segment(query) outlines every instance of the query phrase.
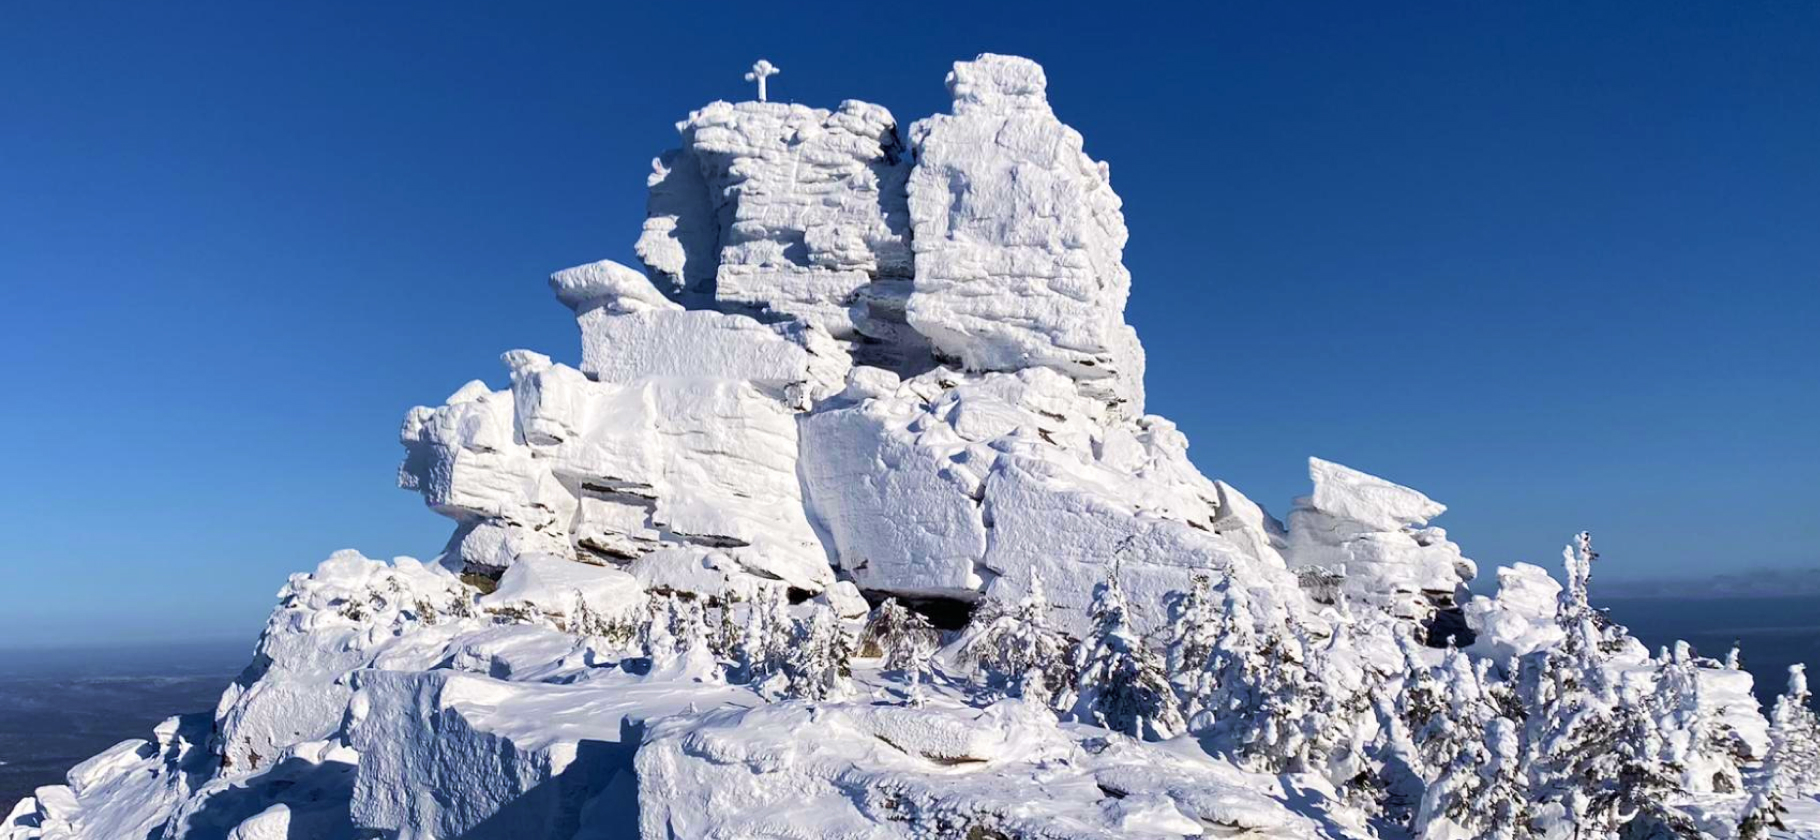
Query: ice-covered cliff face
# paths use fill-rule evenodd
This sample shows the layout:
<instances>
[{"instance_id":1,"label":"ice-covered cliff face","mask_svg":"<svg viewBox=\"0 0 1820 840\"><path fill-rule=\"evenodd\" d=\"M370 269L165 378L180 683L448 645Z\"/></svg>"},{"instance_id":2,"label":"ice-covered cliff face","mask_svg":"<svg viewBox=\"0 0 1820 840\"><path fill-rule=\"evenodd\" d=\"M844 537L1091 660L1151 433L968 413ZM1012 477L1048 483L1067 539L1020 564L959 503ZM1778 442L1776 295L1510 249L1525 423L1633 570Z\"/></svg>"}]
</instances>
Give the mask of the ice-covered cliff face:
<instances>
[{"instance_id":1,"label":"ice-covered cliff face","mask_svg":"<svg viewBox=\"0 0 1820 840\"><path fill-rule=\"evenodd\" d=\"M1174 424L1143 412L1143 351L1122 313L1132 280L1121 261L1126 232L1108 171L1048 106L1042 69L1026 59L988 55L954 65L952 110L901 131L886 108L853 101L832 111L775 103L712 103L678 124L682 145L655 161L637 269L607 260L556 272L549 287L576 316L581 345L572 365L526 349L505 352L502 389L477 380L405 418L400 483L456 525L439 558L382 562L344 551L288 582L249 666L211 713L180 716L75 768L0 821L0 840L367 838L1114 838L1378 836L1388 809L1421 801L1419 756L1403 704L1437 673L1471 687L1555 649L1594 622L1563 623L1561 588L1536 566L1501 570L1497 597L1467 600L1475 568L1431 521L1445 508L1412 489L1312 458L1313 491L1280 522L1229 484L1202 476ZM1617 681L1682 685L1686 709L1723 722L1732 754L1762 756L1770 743L1744 673L1678 655L1659 664L1614 637L1615 655L1591 667ZM1739 773L1684 731L1677 747L1701 796L1721 796ZM1447 634L1483 663L1478 670L1419 644ZM1129 737L1114 716L1142 707L1155 743ZM968 629L942 634L887 597Z\"/></svg>"}]
</instances>

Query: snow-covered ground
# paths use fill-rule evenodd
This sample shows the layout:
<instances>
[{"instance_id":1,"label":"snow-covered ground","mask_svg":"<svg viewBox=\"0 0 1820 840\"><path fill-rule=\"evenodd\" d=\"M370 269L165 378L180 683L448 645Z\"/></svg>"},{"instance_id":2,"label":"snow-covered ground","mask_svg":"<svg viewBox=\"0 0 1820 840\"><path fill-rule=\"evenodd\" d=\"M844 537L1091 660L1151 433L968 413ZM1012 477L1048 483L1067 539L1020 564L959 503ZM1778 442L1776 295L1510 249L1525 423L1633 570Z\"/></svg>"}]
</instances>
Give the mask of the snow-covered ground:
<instances>
[{"instance_id":1,"label":"snow-covered ground","mask_svg":"<svg viewBox=\"0 0 1820 840\"><path fill-rule=\"evenodd\" d=\"M250 665L210 712L178 717L88 760L18 804L0 826L0 838L924 838L1427 837L1820 836L1820 732L1799 675L1767 718L1744 670L1677 648L1651 653L1591 607L1589 540L1565 554L1565 587L1536 565L1480 571L1433 521L1446 507L1415 490L1317 458L1285 521L1189 462L1185 435L1143 408L1144 351L1122 313L1133 280L1121 261L1126 229L1108 169L1050 109L1040 66L992 55L954 65L952 111L900 128L885 107L851 100L832 110L774 103L711 103L678 124L682 145L654 160L638 270L605 260L555 273L550 287L576 315L582 345L574 366L526 349L504 353L508 389L473 382L405 418L400 482L456 526L444 552L427 562L338 553L286 585Z\"/></svg>"}]
</instances>

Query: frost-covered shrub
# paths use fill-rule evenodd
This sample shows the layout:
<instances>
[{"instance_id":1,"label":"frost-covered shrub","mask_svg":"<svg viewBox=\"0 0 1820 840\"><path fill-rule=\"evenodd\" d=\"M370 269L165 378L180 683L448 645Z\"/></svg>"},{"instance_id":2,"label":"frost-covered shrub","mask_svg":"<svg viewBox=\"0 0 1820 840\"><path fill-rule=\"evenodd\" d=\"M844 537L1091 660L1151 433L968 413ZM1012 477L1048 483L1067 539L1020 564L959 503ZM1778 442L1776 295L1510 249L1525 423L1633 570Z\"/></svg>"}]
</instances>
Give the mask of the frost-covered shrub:
<instances>
[{"instance_id":1,"label":"frost-covered shrub","mask_svg":"<svg viewBox=\"0 0 1820 840\"><path fill-rule=\"evenodd\" d=\"M576 635L597 639L612 647L618 648L628 646L640 637L641 628L629 620L608 615L595 608L578 592L575 599L575 607L561 628Z\"/></svg>"},{"instance_id":2,"label":"frost-covered shrub","mask_svg":"<svg viewBox=\"0 0 1820 840\"><path fill-rule=\"evenodd\" d=\"M939 633L926 618L904 607L894 598L889 598L873 611L862 631L859 650L861 655L881 659L886 670L916 671L926 667L929 659L939 645Z\"/></svg>"},{"instance_id":3,"label":"frost-covered shrub","mask_svg":"<svg viewBox=\"0 0 1820 840\"><path fill-rule=\"evenodd\" d=\"M1184 592L1172 592L1165 598L1167 621L1163 633L1164 667L1178 696L1184 717L1191 720L1206 709L1214 690L1213 678L1207 664L1219 642L1224 624L1209 597L1209 580L1204 576L1196 576L1190 589Z\"/></svg>"},{"instance_id":4,"label":"frost-covered shrub","mask_svg":"<svg viewBox=\"0 0 1820 840\"><path fill-rule=\"evenodd\" d=\"M1432 774L1411 828L1418 838L1448 838L1463 832L1468 836L1488 838L1530 837L1528 775L1521 746L1520 721L1511 716L1516 704L1511 687L1494 677L1489 660L1470 661L1456 649L1449 649L1441 666L1422 675L1412 674L1405 679L1429 694L1434 703L1421 728L1414 733L1417 750Z\"/></svg>"},{"instance_id":5,"label":"frost-covered shrub","mask_svg":"<svg viewBox=\"0 0 1820 840\"><path fill-rule=\"evenodd\" d=\"M732 648L734 680L759 686L775 679L782 680L785 666L792 654L796 629L788 610L786 595L781 587L771 587L759 591L747 605L743 628Z\"/></svg>"}]
</instances>

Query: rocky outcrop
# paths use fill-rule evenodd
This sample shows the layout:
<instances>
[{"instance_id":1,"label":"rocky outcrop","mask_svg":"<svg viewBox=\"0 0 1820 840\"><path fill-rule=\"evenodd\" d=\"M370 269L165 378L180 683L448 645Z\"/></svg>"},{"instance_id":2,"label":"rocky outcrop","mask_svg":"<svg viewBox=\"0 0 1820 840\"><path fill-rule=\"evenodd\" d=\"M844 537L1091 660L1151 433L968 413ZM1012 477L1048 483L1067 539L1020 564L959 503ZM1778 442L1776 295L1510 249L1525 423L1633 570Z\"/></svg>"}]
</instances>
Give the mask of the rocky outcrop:
<instances>
[{"instance_id":1,"label":"rocky outcrop","mask_svg":"<svg viewBox=\"0 0 1820 840\"><path fill-rule=\"evenodd\" d=\"M1436 609L1450 609L1461 603L1465 585L1476 576L1476 565L1461 554L1459 546L1447 539L1445 530L1426 524L1447 509L1418 491L1318 458L1309 458L1314 494L1297 500L1288 517L1287 553L1290 566L1323 591L1324 601L1340 593L1357 602L1374 605L1405 619L1428 619Z\"/></svg>"}]
</instances>

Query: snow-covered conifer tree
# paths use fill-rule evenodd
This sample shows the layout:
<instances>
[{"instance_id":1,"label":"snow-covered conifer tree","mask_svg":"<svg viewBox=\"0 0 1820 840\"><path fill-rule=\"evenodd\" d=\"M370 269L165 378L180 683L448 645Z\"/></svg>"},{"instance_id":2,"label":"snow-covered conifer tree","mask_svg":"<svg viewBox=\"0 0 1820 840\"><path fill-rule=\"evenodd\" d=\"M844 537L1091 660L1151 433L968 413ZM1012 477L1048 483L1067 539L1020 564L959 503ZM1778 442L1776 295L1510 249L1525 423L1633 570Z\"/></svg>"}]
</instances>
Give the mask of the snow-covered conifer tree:
<instances>
[{"instance_id":1,"label":"snow-covered conifer tree","mask_svg":"<svg viewBox=\"0 0 1820 840\"><path fill-rule=\"evenodd\" d=\"M715 628L710 637L710 648L719 658L733 662L738 667L740 640L743 634L743 627L735 621L736 602L730 594L720 599L715 610L716 616Z\"/></svg>"},{"instance_id":2,"label":"snow-covered conifer tree","mask_svg":"<svg viewBox=\"0 0 1820 840\"><path fill-rule=\"evenodd\" d=\"M675 601L670 595L653 594L647 604L647 613L641 636L641 645L654 670L665 668L675 661L677 654L677 640L672 632L675 625L674 611Z\"/></svg>"},{"instance_id":3,"label":"snow-covered conifer tree","mask_svg":"<svg viewBox=\"0 0 1820 840\"><path fill-rule=\"evenodd\" d=\"M1650 699L1649 710L1661 735L1664 751L1660 759L1680 774L1679 787L1690 792L1735 793L1742 789L1742 779L1729 747L1714 724L1702 709L1702 692L1697 661L1686 642L1678 643L1657 660L1654 692Z\"/></svg>"},{"instance_id":4,"label":"snow-covered conifer tree","mask_svg":"<svg viewBox=\"0 0 1820 840\"><path fill-rule=\"evenodd\" d=\"M957 647L957 658L961 664L979 673L990 688L1042 704L1073 686L1074 678L1068 653L1072 642L1049 623L1049 607L1040 579L1032 575L1027 596L1013 604L990 595L977 606Z\"/></svg>"},{"instance_id":5,"label":"snow-covered conifer tree","mask_svg":"<svg viewBox=\"0 0 1820 840\"><path fill-rule=\"evenodd\" d=\"M807 619L796 622L795 643L792 653L784 663L784 672L788 679L787 692L791 697L813 700L839 699L851 693L850 662L854 652L854 640L832 608L825 604L816 604Z\"/></svg>"},{"instance_id":6,"label":"snow-covered conifer tree","mask_svg":"<svg viewBox=\"0 0 1820 840\"><path fill-rule=\"evenodd\" d=\"M692 598L677 599L671 610L672 624L671 635L675 642L676 660L672 678L718 683L725 679L719 659L712 650L703 605L699 599Z\"/></svg>"},{"instance_id":7,"label":"snow-covered conifer tree","mask_svg":"<svg viewBox=\"0 0 1820 840\"><path fill-rule=\"evenodd\" d=\"M1249 770L1274 773L1306 768L1310 743L1304 717L1321 704L1321 686L1309 677L1306 638L1299 628L1274 625L1259 627L1241 587L1226 585L1222 607L1221 634L1208 661L1213 687L1202 721L1213 736L1213 749Z\"/></svg>"},{"instance_id":8,"label":"snow-covered conifer tree","mask_svg":"<svg viewBox=\"0 0 1820 840\"><path fill-rule=\"evenodd\" d=\"M1679 768L1663 760L1667 751L1648 692L1616 679L1610 651L1622 628L1608 627L1589 602L1588 585L1596 555L1584 531L1564 554L1568 582L1557 603L1556 622L1565 636L1559 645L1526 661L1525 707L1530 710L1530 783L1542 823L1564 823L1581 836L1613 837L1621 829L1636 836L1699 836L1687 817L1672 806L1682 792Z\"/></svg>"},{"instance_id":9,"label":"snow-covered conifer tree","mask_svg":"<svg viewBox=\"0 0 1820 840\"><path fill-rule=\"evenodd\" d=\"M787 600L781 588L774 587L761 590L748 602L743 630L734 649L735 679L760 687L782 674L785 663L789 660L795 637L795 627L788 610Z\"/></svg>"},{"instance_id":10,"label":"snow-covered conifer tree","mask_svg":"<svg viewBox=\"0 0 1820 840\"><path fill-rule=\"evenodd\" d=\"M1803 663L1789 666L1787 690L1776 701L1770 715L1770 747L1764 761L1760 786L1766 795L1781 801L1820 791L1820 718L1813 710Z\"/></svg>"},{"instance_id":11,"label":"snow-covered conifer tree","mask_svg":"<svg viewBox=\"0 0 1820 840\"><path fill-rule=\"evenodd\" d=\"M1213 694L1213 682L1207 664L1221 632L1221 617L1217 614L1209 597L1209 582L1206 577L1197 575L1188 591L1170 593L1166 599L1167 624L1163 632L1164 666L1181 702L1184 717L1191 719L1205 709Z\"/></svg>"},{"instance_id":12,"label":"snow-covered conifer tree","mask_svg":"<svg viewBox=\"0 0 1820 840\"><path fill-rule=\"evenodd\" d=\"M567 623L567 631L578 635L602 640L612 647L623 647L637 640L637 628L633 622L610 618L594 608L580 592L575 591L575 607Z\"/></svg>"},{"instance_id":13,"label":"snow-covered conifer tree","mask_svg":"<svg viewBox=\"0 0 1820 840\"><path fill-rule=\"evenodd\" d=\"M1090 617L1093 627L1088 637L1077 644L1074 659L1078 682L1073 697L1058 697L1058 704L1070 700L1066 714L1072 719L1096 724L1130 736L1153 740L1167 739L1184 731L1186 726L1159 657L1145 647L1143 639L1128 625L1126 600L1114 566L1106 579L1095 588Z\"/></svg>"},{"instance_id":14,"label":"snow-covered conifer tree","mask_svg":"<svg viewBox=\"0 0 1820 840\"><path fill-rule=\"evenodd\" d=\"M1369 693L1370 713L1375 725L1371 739L1364 745L1365 763L1360 772L1341 786L1343 799L1370 817L1381 819L1388 824L1407 825L1413 820L1425 784L1419 770L1423 765L1400 709L1413 678L1405 675L1392 679L1383 677L1380 689Z\"/></svg>"},{"instance_id":15,"label":"snow-covered conifer tree","mask_svg":"<svg viewBox=\"0 0 1820 840\"><path fill-rule=\"evenodd\" d=\"M1414 836L1427 839L1466 836L1485 838L1519 838L1533 836L1528 821L1529 801L1519 722L1510 716L1516 705L1508 687L1495 677L1489 661L1472 662L1456 649L1450 648L1434 682L1443 687L1442 705L1429 716L1417 739L1426 764L1435 774L1424 795L1413 825Z\"/></svg>"},{"instance_id":16,"label":"snow-covered conifer tree","mask_svg":"<svg viewBox=\"0 0 1820 840\"><path fill-rule=\"evenodd\" d=\"M1217 725L1229 730L1223 723L1227 718L1238 716L1258 703L1257 682L1263 663L1258 658L1256 624L1244 590L1229 578L1219 586L1220 604L1217 633L1204 665L1207 694L1189 725L1196 731L1210 729Z\"/></svg>"},{"instance_id":17,"label":"snow-covered conifer tree","mask_svg":"<svg viewBox=\"0 0 1820 840\"><path fill-rule=\"evenodd\" d=\"M862 655L880 658L884 669L910 672L923 665L938 646L939 634L926 618L906 608L896 598L889 598L873 611L861 635L860 650Z\"/></svg>"}]
</instances>

